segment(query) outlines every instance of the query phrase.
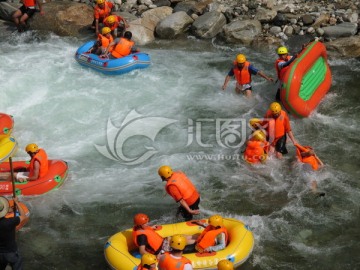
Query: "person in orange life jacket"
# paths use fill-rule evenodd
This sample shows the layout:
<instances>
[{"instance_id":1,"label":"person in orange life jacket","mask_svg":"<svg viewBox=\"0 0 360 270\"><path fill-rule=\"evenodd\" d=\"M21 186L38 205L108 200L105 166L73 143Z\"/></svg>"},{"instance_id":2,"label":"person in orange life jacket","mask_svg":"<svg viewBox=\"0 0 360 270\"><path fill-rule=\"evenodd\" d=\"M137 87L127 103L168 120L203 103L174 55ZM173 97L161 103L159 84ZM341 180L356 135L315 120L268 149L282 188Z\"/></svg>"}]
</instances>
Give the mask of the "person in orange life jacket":
<instances>
[{"instance_id":1,"label":"person in orange life jacket","mask_svg":"<svg viewBox=\"0 0 360 270\"><path fill-rule=\"evenodd\" d=\"M170 243L171 251L166 253L159 256L159 260L158 269L161 270L193 270L192 264L191 261L183 256L183 251L186 245L187 241L185 236L179 234L171 237Z\"/></svg>"},{"instance_id":2,"label":"person in orange life jacket","mask_svg":"<svg viewBox=\"0 0 360 270\"><path fill-rule=\"evenodd\" d=\"M29 171L27 172L20 172L14 173L14 175L19 182L28 181L32 181L37 180L37 179L46 175L48 171L48 160L46 152L42 149L39 148L35 143L31 143L26 146L25 151L29 154L31 158L30 162Z\"/></svg>"},{"instance_id":3,"label":"person in orange life jacket","mask_svg":"<svg viewBox=\"0 0 360 270\"><path fill-rule=\"evenodd\" d=\"M127 27L128 29L129 25L126 20L122 17L117 15L111 15L107 17L103 20L103 22L104 26L108 27L111 29L111 33L114 38L123 36L123 32Z\"/></svg>"},{"instance_id":4,"label":"person in orange life jacket","mask_svg":"<svg viewBox=\"0 0 360 270\"><path fill-rule=\"evenodd\" d=\"M293 55L295 56L291 56L288 54L288 50L286 47L282 46L277 49L277 53L279 57L275 62L275 67L277 74L277 89L276 98L275 96L276 101L280 101L280 90L282 83L282 78L285 72L285 68L289 66L297 57L297 54Z\"/></svg>"},{"instance_id":5,"label":"person in orange life jacket","mask_svg":"<svg viewBox=\"0 0 360 270\"><path fill-rule=\"evenodd\" d=\"M93 47L89 50L89 53L92 53L98 55L102 55L107 51L111 50L111 48L109 48L110 44L113 42L113 38L111 34L111 29L108 27L103 27L102 29L102 33L98 35L98 37L97 41Z\"/></svg>"},{"instance_id":6,"label":"person in orange life jacket","mask_svg":"<svg viewBox=\"0 0 360 270\"><path fill-rule=\"evenodd\" d=\"M178 214L181 214L185 221L193 220L193 215L196 215L200 213L199 206L200 200L200 196L196 188L190 180L184 173L180 171L174 172L170 166L165 165L158 168L158 173L162 180L162 181L166 181L165 190L176 202L180 204L178 210Z\"/></svg>"},{"instance_id":7,"label":"person in orange life jacket","mask_svg":"<svg viewBox=\"0 0 360 270\"><path fill-rule=\"evenodd\" d=\"M273 81L273 79L257 69L249 63L246 59L245 55L241 54L238 54L234 62L232 67L225 78L224 83L221 90L225 90L230 79L235 76L236 81L236 86L235 90L237 94L242 93L246 95L246 97L251 97L252 86L251 85L251 75L258 75L264 78L269 81Z\"/></svg>"},{"instance_id":8,"label":"person in orange life jacket","mask_svg":"<svg viewBox=\"0 0 360 270\"><path fill-rule=\"evenodd\" d=\"M318 192L317 190L316 173L324 164L323 163L315 153L312 147L308 146L302 146L298 144L296 144L296 153L297 159L300 163L301 161L302 166L300 170L304 178L308 180L310 184L312 192L320 196L325 196L325 192Z\"/></svg>"},{"instance_id":9,"label":"person in orange life jacket","mask_svg":"<svg viewBox=\"0 0 360 270\"><path fill-rule=\"evenodd\" d=\"M98 35L100 31L99 23L103 23L103 20L110 15L114 7L114 4L105 0L97 0L96 3L97 3L94 8L94 19L91 27L95 29L96 36L97 35Z\"/></svg>"},{"instance_id":10,"label":"person in orange life jacket","mask_svg":"<svg viewBox=\"0 0 360 270\"><path fill-rule=\"evenodd\" d=\"M277 158L281 159L283 154L287 154L288 152L286 146L287 135L289 136L294 145L298 143L297 142L291 130L289 118L286 112L282 109L281 105L277 102L270 103L269 109L265 114L264 118L270 119L275 119L274 130L267 130L267 134L274 133L274 139L271 143L269 152L271 153L275 151Z\"/></svg>"},{"instance_id":11,"label":"person in orange life jacket","mask_svg":"<svg viewBox=\"0 0 360 270\"><path fill-rule=\"evenodd\" d=\"M110 44L110 47L113 48L110 57L112 59L120 58L128 55L131 53L138 52L137 47L136 49L135 44L132 40L131 42L132 34L129 30L124 33L124 37L120 37Z\"/></svg>"},{"instance_id":12,"label":"person in orange life jacket","mask_svg":"<svg viewBox=\"0 0 360 270\"><path fill-rule=\"evenodd\" d=\"M29 18L33 16L36 11L36 5L38 5L40 12L41 15L44 15L44 12L42 6L41 0L25 0L21 1L23 5L13 13L12 18L19 32L23 32L27 29L27 25L26 23Z\"/></svg>"},{"instance_id":13,"label":"person in orange life jacket","mask_svg":"<svg viewBox=\"0 0 360 270\"><path fill-rule=\"evenodd\" d=\"M5 269L8 264L10 264L13 270L22 270L22 259L18 252L18 249L15 238L16 226L20 224L26 217L26 215L22 207L19 207L19 202L17 197L14 198L14 202L20 215L15 217L7 218L5 217L9 210L10 209L8 200L4 197L0 197L0 269Z\"/></svg>"},{"instance_id":14,"label":"person in orange life jacket","mask_svg":"<svg viewBox=\"0 0 360 270\"><path fill-rule=\"evenodd\" d=\"M137 270L146 270L150 269L155 270L156 268L157 261L157 257L154 255L149 253L145 253L147 254L142 255L141 259L141 263L140 264L137 268Z\"/></svg>"},{"instance_id":15,"label":"person in orange life jacket","mask_svg":"<svg viewBox=\"0 0 360 270\"><path fill-rule=\"evenodd\" d=\"M168 239L164 239L156 232L157 226L148 226L149 218L147 215L142 213L139 213L134 216L134 224L132 236L133 236L133 240L135 244L139 249L140 254L143 255L147 253L157 255L163 250L168 250Z\"/></svg>"},{"instance_id":16,"label":"person in orange life jacket","mask_svg":"<svg viewBox=\"0 0 360 270\"><path fill-rule=\"evenodd\" d=\"M248 163L252 163L265 162L267 158L267 154L269 146L269 144L266 140L266 136L264 132L260 129L258 129L253 132L250 139L248 140L246 144L246 148L244 152L244 158Z\"/></svg>"},{"instance_id":17,"label":"person in orange life jacket","mask_svg":"<svg viewBox=\"0 0 360 270\"><path fill-rule=\"evenodd\" d=\"M222 250L226 247L228 240L228 233L226 229L223 224L223 218L219 215L214 215L209 218L209 224L195 221L198 225L202 226L206 229L199 235L193 235L191 239L188 239L188 243L189 245L185 247L184 253L193 253L195 250L201 253L206 252L213 252Z\"/></svg>"},{"instance_id":18,"label":"person in orange life jacket","mask_svg":"<svg viewBox=\"0 0 360 270\"><path fill-rule=\"evenodd\" d=\"M234 270L234 266L233 263L228 260L224 259L220 261L219 261L217 265L217 269L220 270Z\"/></svg>"}]
</instances>

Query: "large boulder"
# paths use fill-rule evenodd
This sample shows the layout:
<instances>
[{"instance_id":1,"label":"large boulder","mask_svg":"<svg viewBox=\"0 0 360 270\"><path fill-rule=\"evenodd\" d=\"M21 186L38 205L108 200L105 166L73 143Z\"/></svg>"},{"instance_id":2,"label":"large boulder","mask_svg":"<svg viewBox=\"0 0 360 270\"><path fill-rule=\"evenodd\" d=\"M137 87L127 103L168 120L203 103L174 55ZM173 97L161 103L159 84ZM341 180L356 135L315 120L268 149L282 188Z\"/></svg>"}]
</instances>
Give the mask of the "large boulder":
<instances>
[{"instance_id":1,"label":"large boulder","mask_svg":"<svg viewBox=\"0 0 360 270\"><path fill-rule=\"evenodd\" d=\"M93 20L93 9L89 6L85 4L80 3L68 2L51 2L43 4L44 15L37 14L31 18L30 23L31 29L35 30L39 30L50 31L60 36L79 36L86 31L89 26Z\"/></svg>"},{"instance_id":2,"label":"large boulder","mask_svg":"<svg viewBox=\"0 0 360 270\"><path fill-rule=\"evenodd\" d=\"M157 24L168 16L172 14L173 9L171 7L163 6L161 7L155 8L147 11L142 14L142 18L135 20L130 22L130 26L127 30L132 32L133 36L133 40L135 41L137 45L144 45L151 42L155 40L154 32Z\"/></svg>"},{"instance_id":3,"label":"large boulder","mask_svg":"<svg viewBox=\"0 0 360 270\"><path fill-rule=\"evenodd\" d=\"M12 19L12 15L17 9L17 7L18 5L11 4L6 2L0 2L0 19L6 20L7 21L11 21Z\"/></svg>"},{"instance_id":4,"label":"large boulder","mask_svg":"<svg viewBox=\"0 0 360 270\"><path fill-rule=\"evenodd\" d=\"M326 46L330 56L339 57L360 57L360 36L356 35L357 36L353 36L345 38L340 38L330 42L326 43Z\"/></svg>"},{"instance_id":5,"label":"large boulder","mask_svg":"<svg viewBox=\"0 0 360 270\"><path fill-rule=\"evenodd\" d=\"M356 23L345 22L337 25L325 27L323 28L324 32L324 36L328 39L334 39L342 37L347 37L355 35L357 33L357 29L358 27Z\"/></svg>"},{"instance_id":6,"label":"large boulder","mask_svg":"<svg viewBox=\"0 0 360 270\"><path fill-rule=\"evenodd\" d=\"M234 43L239 42L245 45L250 45L255 38L262 33L262 28L261 23L257 20L236 20L224 26L223 30L224 32L224 37L227 42L229 42Z\"/></svg>"},{"instance_id":7,"label":"large boulder","mask_svg":"<svg viewBox=\"0 0 360 270\"><path fill-rule=\"evenodd\" d=\"M200 16L196 19L192 25L192 30L195 35L200 38L204 38L206 39L215 37L222 29L226 23L226 19L224 15L223 14L216 11L212 11L212 12L205 13L204 15Z\"/></svg>"},{"instance_id":8,"label":"large boulder","mask_svg":"<svg viewBox=\"0 0 360 270\"><path fill-rule=\"evenodd\" d=\"M156 27L156 33L160 38L171 39L184 32L193 21L193 20L186 12L182 11L180 11L172 14L160 22Z\"/></svg>"}]
</instances>

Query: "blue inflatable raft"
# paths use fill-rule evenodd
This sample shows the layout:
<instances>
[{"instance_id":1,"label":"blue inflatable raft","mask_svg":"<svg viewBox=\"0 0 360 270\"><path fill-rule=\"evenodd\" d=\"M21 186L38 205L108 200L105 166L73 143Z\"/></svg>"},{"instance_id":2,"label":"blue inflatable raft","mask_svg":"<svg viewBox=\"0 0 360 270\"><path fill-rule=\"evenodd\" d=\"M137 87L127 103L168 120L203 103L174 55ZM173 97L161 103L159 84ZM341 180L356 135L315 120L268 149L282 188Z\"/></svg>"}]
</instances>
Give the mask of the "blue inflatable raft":
<instances>
[{"instance_id":1,"label":"blue inflatable raft","mask_svg":"<svg viewBox=\"0 0 360 270\"><path fill-rule=\"evenodd\" d=\"M84 66L89 67L107 75L117 75L126 73L136 69L142 69L148 67L150 64L150 57L148 54L140 52L134 53L124 57L116 59L102 58L95 54L87 53L87 51L93 47L95 41L90 41L79 47L75 55L75 58L78 63Z\"/></svg>"}]
</instances>

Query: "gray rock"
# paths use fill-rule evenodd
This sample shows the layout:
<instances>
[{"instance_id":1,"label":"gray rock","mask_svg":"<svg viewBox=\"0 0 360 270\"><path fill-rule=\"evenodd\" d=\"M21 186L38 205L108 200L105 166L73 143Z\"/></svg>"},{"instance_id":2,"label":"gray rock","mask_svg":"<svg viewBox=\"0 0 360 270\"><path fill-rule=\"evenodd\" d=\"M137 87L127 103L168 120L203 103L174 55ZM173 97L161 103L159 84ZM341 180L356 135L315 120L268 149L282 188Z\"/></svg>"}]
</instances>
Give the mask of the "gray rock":
<instances>
[{"instance_id":1,"label":"gray rock","mask_svg":"<svg viewBox=\"0 0 360 270\"><path fill-rule=\"evenodd\" d=\"M160 22L156 27L156 33L160 38L171 39L184 32L193 21L193 19L183 11L181 11L172 14Z\"/></svg>"},{"instance_id":2,"label":"gray rock","mask_svg":"<svg viewBox=\"0 0 360 270\"><path fill-rule=\"evenodd\" d=\"M15 12L20 5L19 4L15 4L4 2L0 2L0 19L6 20L7 21L11 21L12 19L12 13Z\"/></svg>"},{"instance_id":3,"label":"gray rock","mask_svg":"<svg viewBox=\"0 0 360 270\"><path fill-rule=\"evenodd\" d=\"M204 14L204 15L198 17L194 22L192 26L192 30L194 34L198 37L203 38L212 38L216 36L222 29L225 24L226 24L226 20L225 16L221 13L214 11L213 12L209 12Z\"/></svg>"},{"instance_id":4,"label":"gray rock","mask_svg":"<svg viewBox=\"0 0 360 270\"><path fill-rule=\"evenodd\" d=\"M326 44L327 49L331 55L332 55L336 57L342 56L340 57L360 57L360 36L351 36L353 37L342 38L332 41Z\"/></svg>"},{"instance_id":5,"label":"gray rock","mask_svg":"<svg viewBox=\"0 0 360 270\"><path fill-rule=\"evenodd\" d=\"M259 7L255 15L255 19L260 21L261 23L270 22L276 17L277 13L275 10L264 9L264 8Z\"/></svg>"},{"instance_id":6,"label":"gray rock","mask_svg":"<svg viewBox=\"0 0 360 270\"><path fill-rule=\"evenodd\" d=\"M325 38L332 39L334 39L342 37L347 37L355 35L357 32L357 24L348 22L345 22L337 25L325 27L323 29Z\"/></svg>"},{"instance_id":7,"label":"gray rock","mask_svg":"<svg viewBox=\"0 0 360 270\"><path fill-rule=\"evenodd\" d=\"M302 20L304 24L305 25L311 25L314 21L311 15L307 14L306 13L303 17L302 15Z\"/></svg>"},{"instance_id":8,"label":"gray rock","mask_svg":"<svg viewBox=\"0 0 360 270\"><path fill-rule=\"evenodd\" d=\"M262 33L262 27L260 22L256 20L238 20L228 24L223 27L224 33L224 37L227 42L239 42L245 45L250 45L254 39Z\"/></svg>"},{"instance_id":9,"label":"gray rock","mask_svg":"<svg viewBox=\"0 0 360 270\"><path fill-rule=\"evenodd\" d=\"M170 7L171 6L171 2L168 0L155 0L157 1L153 1L153 2L157 7L168 6Z\"/></svg>"}]
</instances>

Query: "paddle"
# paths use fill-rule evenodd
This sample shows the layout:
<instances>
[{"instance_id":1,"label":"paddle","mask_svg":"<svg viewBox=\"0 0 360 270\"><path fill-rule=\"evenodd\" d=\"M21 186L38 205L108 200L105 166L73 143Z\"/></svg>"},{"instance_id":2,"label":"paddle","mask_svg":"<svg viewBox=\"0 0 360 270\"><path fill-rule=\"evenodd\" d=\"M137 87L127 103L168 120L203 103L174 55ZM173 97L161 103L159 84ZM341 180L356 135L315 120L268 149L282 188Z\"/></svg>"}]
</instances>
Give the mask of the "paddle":
<instances>
[{"instance_id":1,"label":"paddle","mask_svg":"<svg viewBox=\"0 0 360 270\"><path fill-rule=\"evenodd\" d=\"M13 167L12 161L12 157L9 157L10 169L12 183L13 195L14 200L16 196L16 192L15 181ZM16 206L15 202L13 206L14 210L14 213L16 213Z\"/></svg>"}]
</instances>

